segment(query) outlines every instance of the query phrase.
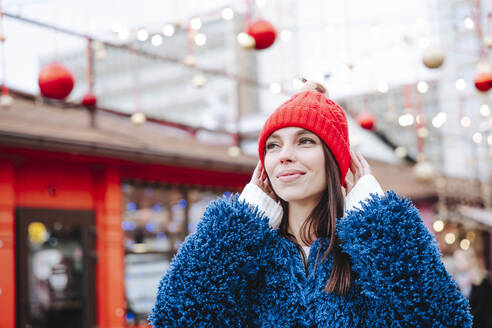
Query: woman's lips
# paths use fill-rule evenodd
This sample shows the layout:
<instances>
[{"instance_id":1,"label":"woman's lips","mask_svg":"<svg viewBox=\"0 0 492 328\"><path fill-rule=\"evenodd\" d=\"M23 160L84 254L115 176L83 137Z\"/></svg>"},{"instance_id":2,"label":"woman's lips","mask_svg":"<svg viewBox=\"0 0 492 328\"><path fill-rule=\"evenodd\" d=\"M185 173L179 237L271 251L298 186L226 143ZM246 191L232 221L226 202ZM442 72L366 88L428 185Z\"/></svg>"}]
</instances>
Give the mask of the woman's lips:
<instances>
[{"instance_id":1,"label":"woman's lips","mask_svg":"<svg viewBox=\"0 0 492 328\"><path fill-rule=\"evenodd\" d=\"M282 175L277 177L277 178L279 181L287 183L288 182L292 182L298 179L299 178L305 174L297 173L293 173L295 174Z\"/></svg>"}]
</instances>

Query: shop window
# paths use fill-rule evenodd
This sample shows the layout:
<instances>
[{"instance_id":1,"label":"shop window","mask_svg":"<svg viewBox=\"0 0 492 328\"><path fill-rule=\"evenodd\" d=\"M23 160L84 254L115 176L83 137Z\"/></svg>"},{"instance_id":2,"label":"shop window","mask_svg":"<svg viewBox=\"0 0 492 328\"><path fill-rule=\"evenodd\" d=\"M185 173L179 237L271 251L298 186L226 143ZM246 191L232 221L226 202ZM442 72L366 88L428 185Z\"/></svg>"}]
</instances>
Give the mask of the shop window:
<instances>
[{"instance_id":1,"label":"shop window","mask_svg":"<svg viewBox=\"0 0 492 328\"><path fill-rule=\"evenodd\" d=\"M172 258L177 252L188 234L195 232L198 224L206 208L210 202L222 196L230 197L232 193L224 190L191 188L180 186L168 186L154 185L132 182L124 182L122 186L123 202L123 214L122 227L125 237L125 285L127 308L127 326L136 326L146 322L147 317L154 304L158 283L169 267Z\"/></svg>"}]
</instances>

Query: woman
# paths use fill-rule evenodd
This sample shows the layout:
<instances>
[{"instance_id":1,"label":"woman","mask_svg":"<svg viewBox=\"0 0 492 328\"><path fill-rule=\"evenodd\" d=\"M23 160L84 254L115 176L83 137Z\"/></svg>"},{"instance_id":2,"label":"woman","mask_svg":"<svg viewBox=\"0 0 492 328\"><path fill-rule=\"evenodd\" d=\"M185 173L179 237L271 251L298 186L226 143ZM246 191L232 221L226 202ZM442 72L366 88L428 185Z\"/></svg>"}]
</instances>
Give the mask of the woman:
<instances>
[{"instance_id":1,"label":"woman","mask_svg":"<svg viewBox=\"0 0 492 328\"><path fill-rule=\"evenodd\" d=\"M268 119L259 137L259 161L251 181L240 195L229 200L219 199L209 205L195 233L188 237L160 283L155 306L149 318L154 327L471 327L471 317L468 304L443 266L437 244L420 219L417 209L406 199L390 191L385 195L371 173L369 166L362 156L350 152L346 116L340 107L324 95L324 87L307 81L304 90L280 106ZM353 185L345 177L349 168L354 178ZM348 192L345 199L342 187Z\"/></svg>"},{"instance_id":2,"label":"woman","mask_svg":"<svg viewBox=\"0 0 492 328\"><path fill-rule=\"evenodd\" d=\"M474 250L472 249L464 250L458 249L453 254L454 270L453 271L454 278L460 290L469 301L473 318L473 328L484 328L492 327L492 281L488 272L480 262Z\"/></svg>"}]
</instances>

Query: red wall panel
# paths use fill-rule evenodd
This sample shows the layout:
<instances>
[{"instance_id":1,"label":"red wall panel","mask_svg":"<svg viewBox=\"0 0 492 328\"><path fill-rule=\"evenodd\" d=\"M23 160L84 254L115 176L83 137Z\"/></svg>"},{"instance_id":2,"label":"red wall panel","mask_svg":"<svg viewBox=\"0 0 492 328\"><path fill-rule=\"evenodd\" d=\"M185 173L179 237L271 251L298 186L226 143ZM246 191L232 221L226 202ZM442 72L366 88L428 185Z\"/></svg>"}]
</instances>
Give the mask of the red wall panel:
<instances>
[{"instance_id":1,"label":"red wall panel","mask_svg":"<svg viewBox=\"0 0 492 328\"><path fill-rule=\"evenodd\" d=\"M14 172L13 165L8 161L4 160L0 160L0 262L2 265L2 270L0 270L0 327L15 327L16 308L16 298L15 279L16 275L15 264L15 239L14 216L14 210L15 206L14 201L15 196L14 191Z\"/></svg>"},{"instance_id":2,"label":"red wall panel","mask_svg":"<svg viewBox=\"0 0 492 328\"><path fill-rule=\"evenodd\" d=\"M97 299L98 327L124 327L125 323L125 313L124 266L124 236L121 228L122 218L122 199L120 174L117 167L108 167L94 172L95 190L94 199L95 199L97 238L97 246L98 262L96 275L97 293Z\"/></svg>"},{"instance_id":3,"label":"red wall panel","mask_svg":"<svg viewBox=\"0 0 492 328\"><path fill-rule=\"evenodd\" d=\"M94 209L93 192L93 182L91 168L87 165L80 165L76 163L71 163L55 162L36 160L25 161L17 166L15 171L16 191L16 205L20 207L30 207L76 209Z\"/></svg>"}]
</instances>

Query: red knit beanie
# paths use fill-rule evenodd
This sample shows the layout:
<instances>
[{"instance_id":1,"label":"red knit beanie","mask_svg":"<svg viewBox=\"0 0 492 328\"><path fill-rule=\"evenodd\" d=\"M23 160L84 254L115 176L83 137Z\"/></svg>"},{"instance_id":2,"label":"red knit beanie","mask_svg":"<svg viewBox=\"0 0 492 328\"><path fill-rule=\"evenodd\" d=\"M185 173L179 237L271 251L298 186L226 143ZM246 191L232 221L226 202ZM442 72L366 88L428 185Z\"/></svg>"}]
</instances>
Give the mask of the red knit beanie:
<instances>
[{"instance_id":1,"label":"red knit beanie","mask_svg":"<svg viewBox=\"0 0 492 328\"><path fill-rule=\"evenodd\" d=\"M264 151L267 138L276 130L286 127L299 127L304 128L314 133L324 141L336 159L341 175L341 184L345 186L345 177L350 165L350 155L347 118L342 108L334 102L326 97L323 93L313 90L298 92L290 99L278 107L267 120L260 134L258 143L259 149L259 157L264 166Z\"/></svg>"}]
</instances>

